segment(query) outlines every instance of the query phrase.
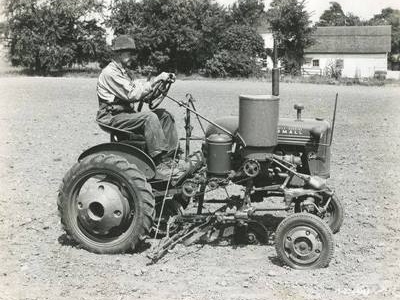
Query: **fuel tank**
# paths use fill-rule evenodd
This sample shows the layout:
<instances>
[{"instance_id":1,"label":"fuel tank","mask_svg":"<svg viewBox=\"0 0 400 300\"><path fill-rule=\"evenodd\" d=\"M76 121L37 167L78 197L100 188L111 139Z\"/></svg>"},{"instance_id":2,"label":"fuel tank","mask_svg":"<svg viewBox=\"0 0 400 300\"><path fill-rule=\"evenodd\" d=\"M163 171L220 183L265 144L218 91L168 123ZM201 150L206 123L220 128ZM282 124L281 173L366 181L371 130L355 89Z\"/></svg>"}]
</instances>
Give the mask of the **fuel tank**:
<instances>
[{"instance_id":1,"label":"fuel tank","mask_svg":"<svg viewBox=\"0 0 400 300\"><path fill-rule=\"evenodd\" d=\"M268 95L239 95L239 126L238 130L240 135L246 144L246 148L244 150L244 157L251 159L265 159L265 153L272 153L273 149L277 144L277 130L279 115L279 97Z\"/></svg>"}]
</instances>

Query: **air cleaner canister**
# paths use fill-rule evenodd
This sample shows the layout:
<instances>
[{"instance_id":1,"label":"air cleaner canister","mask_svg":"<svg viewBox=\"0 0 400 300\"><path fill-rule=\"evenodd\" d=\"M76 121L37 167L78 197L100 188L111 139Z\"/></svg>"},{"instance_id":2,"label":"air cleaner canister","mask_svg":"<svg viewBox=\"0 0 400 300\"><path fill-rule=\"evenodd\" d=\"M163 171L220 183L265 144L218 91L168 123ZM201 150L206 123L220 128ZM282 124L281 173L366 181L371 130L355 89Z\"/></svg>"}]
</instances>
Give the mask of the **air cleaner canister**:
<instances>
[{"instance_id":1,"label":"air cleaner canister","mask_svg":"<svg viewBox=\"0 0 400 300\"><path fill-rule=\"evenodd\" d=\"M231 161L232 143L232 139L229 135L225 134L212 134L206 139L207 155L207 173L211 175L226 175L231 169Z\"/></svg>"}]
</instances>

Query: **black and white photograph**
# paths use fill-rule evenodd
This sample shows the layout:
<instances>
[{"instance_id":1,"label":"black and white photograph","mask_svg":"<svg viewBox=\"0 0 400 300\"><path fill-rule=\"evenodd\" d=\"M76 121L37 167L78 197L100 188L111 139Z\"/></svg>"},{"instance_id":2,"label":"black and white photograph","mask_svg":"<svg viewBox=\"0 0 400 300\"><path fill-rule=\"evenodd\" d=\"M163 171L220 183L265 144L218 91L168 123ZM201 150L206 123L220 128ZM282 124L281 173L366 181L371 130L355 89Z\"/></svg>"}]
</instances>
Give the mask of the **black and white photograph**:
<instances>
[{"instance_id":1,"label":"black and white photograph","mask_svg":"<svg viewBox=\"0 0 400 300\"><path fill-rule=\"evenodd\" d=\"M211 300L337 300L400 300L400 1L393 0L0 0L0 300L132 300L136 299Z\"/></svg>"}]
</instances>

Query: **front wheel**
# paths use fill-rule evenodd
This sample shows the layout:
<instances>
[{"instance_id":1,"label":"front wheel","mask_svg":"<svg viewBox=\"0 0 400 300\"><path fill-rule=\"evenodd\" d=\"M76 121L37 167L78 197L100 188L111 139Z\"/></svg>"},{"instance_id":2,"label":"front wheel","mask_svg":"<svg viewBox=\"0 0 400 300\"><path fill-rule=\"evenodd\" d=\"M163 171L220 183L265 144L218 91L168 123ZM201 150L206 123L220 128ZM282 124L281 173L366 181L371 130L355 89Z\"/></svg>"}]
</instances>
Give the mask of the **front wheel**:
<instances>
[{"instance_id":1,"label":"front wheel","mask_svg":"<svg viewBox=\"0 0 400 300\"><path fill-rule=\"evenodd\" d=\"M333 233L338 233L343 223L344 217L344 208L343 204L337 196L335 194L331 195L325 195L322 200L315 198L315 203L319 210L316 209L313 205L309 208L300 204L294 212L308 212L315 215L319 217L329 226ZM326 206L327 200L329 203L327 207Z\"/></svg>"},{"instance_id":2,"label":"front wheel","mask_svg":"<svg viewBox=\"0 0 400 300\"><path fill-rule=\"evenodd\" d=\"M344 220L344 208L343 204L339 198L335 195L332 195L331 198L330 203L329 203L325 213L323 214L322 219L325 220L331 229L333 233L335 233L339 232Z\"/></svg>"},{"instance_id":3,"label":"front wheel","mask_svg":"<svg viewBox=\"0 0 400 300\"><path fill-rule=\"evenodd\" d=\"M141 240L148 236L152 225L155 204L151 188L141 171L135 166L122 157L115 155L96 154L84 158L73 166L65 176L59 190L58 203L58 208L62 224L67 234L83 248L91 252L109 254L126 252L135 248Z\"/></svg>"},{"instance_id":4,"label":"front wheel","mask_svg":"<svg viewBox=\"0 0 400 300\"><path fill-rule=\"evenodd\" d=\"M276 231L275 242L275 246L278 257L286 264L292 268L297 269L311 269L327 267L334 253L334 247L333 234L329 227L320 218L308 213L297 213L286 218L281 222Z\"/></svg>"}]
</instances>

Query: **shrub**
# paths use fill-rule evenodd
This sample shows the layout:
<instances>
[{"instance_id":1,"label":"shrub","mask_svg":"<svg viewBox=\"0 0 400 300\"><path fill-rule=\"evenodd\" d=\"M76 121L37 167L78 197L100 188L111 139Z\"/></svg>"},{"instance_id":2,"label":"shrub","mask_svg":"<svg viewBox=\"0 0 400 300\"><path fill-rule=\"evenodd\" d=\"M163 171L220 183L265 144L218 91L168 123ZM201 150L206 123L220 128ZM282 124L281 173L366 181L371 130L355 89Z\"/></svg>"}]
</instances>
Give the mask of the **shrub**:
<instances>
[{"instance_id":1,"label":"shrub","mask_svg":"<svg viewBox=\"0 0 400 300\"><path fill-rule=\"evenodd\" d=\"M259 74L260 70L260 66L256 64L256 60L250 57L246 54L242 52L236 51L231 51L223 50L215 54L213 58L209 59L206 63L205 68L205 72L206 76L217 77L224 77L228 76L237 77L249 77L250 75Z\"/></svg>"},{"instance_id":2,"label":"shrub","mask_svg":"<svg viewBox=\"0 0 400 300\"><path fill-rule=\"evenodd\" d=\"M226 30L222 36L218 46L220 50L238 51L249 55L253 57L264 54L264 41L262 37L257 33L255 29L250 27L246 25L233 25Z\"/></svg>"},{"instance_id":3,"label":"shrub","mask_svg":"<svg viewBox=\"0 0 400 300\"><path fill-rule=\"evenodd\" d=\"M324 73L327 77L335 79L340 79L342 75L342 69L340 65L338 60L332 59L330 60L329 60L324 70Z\"/></svg>"}]
</instances>

